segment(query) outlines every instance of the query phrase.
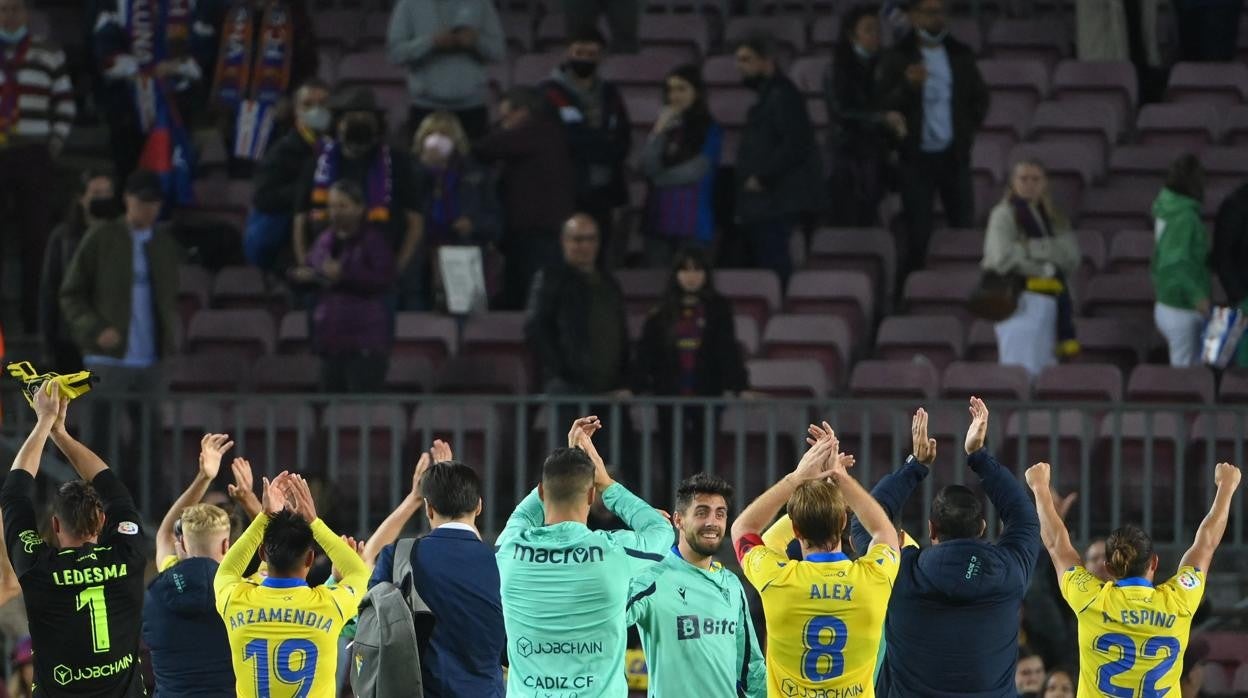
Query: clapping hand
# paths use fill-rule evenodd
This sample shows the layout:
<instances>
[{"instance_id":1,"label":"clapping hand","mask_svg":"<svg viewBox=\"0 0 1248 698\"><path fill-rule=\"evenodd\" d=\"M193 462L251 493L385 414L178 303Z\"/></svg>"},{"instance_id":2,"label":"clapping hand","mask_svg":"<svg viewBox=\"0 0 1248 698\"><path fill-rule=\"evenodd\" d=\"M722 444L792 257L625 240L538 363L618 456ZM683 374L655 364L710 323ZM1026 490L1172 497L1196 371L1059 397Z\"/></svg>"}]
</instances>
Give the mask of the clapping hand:
<instances>
[{"instance_id":1,"label":"clapping hand","mask_svg":"<svg viewBox=\"0 0 1248 698\"><path fill-rule=\"evenodd\" d=\"M927 466L931 466L935 462L937 445L936 440L929 437L928 425L929 417L924 408L919 408L912 419L912 453L917 461Z\"/></svg>"},{"instance_id":2,"label":"clapping hand","mask_svg":"<svg viewBox=\"0 0 1248 698\"><path fill-rule=\"evenodd\" d=\"M297 475L291 475L286 485L288 507L297 513L309 523L313 522L318 518L315 506L315 501L311 493L309 485L305 479ZM288 506L293 503L293 507Z\"/></svg>"},{"instance_id":3,"label":"clapping hand","mask_svg":"<svg viewBox=\"0 0 1248 698\"><path fill-rule=\"evenodd\" d=\"M234 443L227 434L214 434L210 433L204 435L201 441L201 449L198 462L199 474L208 481L214 480L219 472L222 458L225 453L233 447Z\"/></svg>"},{"instance_id":4,"label":"clapping hand","mask_svg":"<svg viewBox=\"0 0 1248 698\"><path fill-rule=\"evenodd\" d=\"M366 544L365 540L357 540L353 537L347 535L343 535L339 538L359 555L363 555ZM331 575L333 579L341 582L343 575L340 569L335 564L331 568Z\"/></svg>"},{"instance_id":5,"label":"clapping hand","mask_svg":"<svg viewBox=\"0 0 1248 698\"><path fill-rule=\"evenodd\" d=\"M575 420L569 433L568 438L569 448L575 447L581 449L589 456L595 467L595 488L601 493L615 482L610 476L603 460L592 440L593 435L603 427L598 417L590 415Z\"/></svg>"},{"instance_id":6,"label":"clapping hand","mask_svg":"<svg viewBox=\"0 0 1248 698\"><path fill-rule=\"evenodd\" d=\"M983 448L986 441L989 412L984 402L977 397L971 397L969 408L972 420L968 430L965 442L966 453L970 455Z\"/></svg>"},{"instance_id":7,"label":"clapping hand","mask_svg":"<svg viewBox=\"0 0 1248 698\"><path fill-rule=\"evenodd\" d=\"M834 475L839 461L839 443L828 423L824 422L822 426L811 424L808 430L811 436L806 439L814 445L805 453L790 477L798 482L825 479Z\"/></svg>"},{"instance_id":8,"label":"clapping hand","mask_svg":"<svg viewBox=\"0 0 1248 698\"><path fill-rule=\"evenodd\" d=\"M283 471L271 481L267 477L262 479L263 488L262 499L262 511L274 517L283 510L287 508L288 500L287 488L289 480L293 476L287 471Z\"/></svg>"}]
</instances>

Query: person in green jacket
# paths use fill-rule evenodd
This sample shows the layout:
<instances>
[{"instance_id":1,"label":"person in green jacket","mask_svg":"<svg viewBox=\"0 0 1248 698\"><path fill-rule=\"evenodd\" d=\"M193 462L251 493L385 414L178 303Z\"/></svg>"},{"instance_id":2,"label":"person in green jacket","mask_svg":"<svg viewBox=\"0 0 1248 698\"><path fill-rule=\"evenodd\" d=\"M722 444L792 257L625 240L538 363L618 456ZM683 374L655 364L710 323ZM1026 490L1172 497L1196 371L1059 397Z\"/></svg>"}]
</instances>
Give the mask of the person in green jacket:
<instances>
[{"instance_id":1,"label":"person in green jacket","mask_svg":"<svg viewBox=\"0 0 1248 698\"><path fill-rule=\"evenodd\" d=\"M680 537L663 560L633 580L627 610L627 623L637 625L646 654L649 673L648 694L651 698L664 698L689 695L692 686L702 695L766 698L767 688L765 662L753 624L740 578L712 558L721 546L728 530L728 503L734 490L723 478L707 473L699 473L681 482L677 494L674 522Z\"/></svg>"},{"instance_id":2,"label":"person in green jacket","mask_svg":"<svg viewBox=\"0 0 1248 698\"><path fill-rule=\"evenodd\" d=\"M1172 164L1164 187L1153 204L1156 244L1150 268L1156 298L1154 317L1158 329L1167 341L1171 365L1180 367L1200 364L1200 340L1203 325L1210 311L1211 282L1208 264L1209 250L1208 234L1201 219L1201 204L1204 194L1204 170L1196 156L1187 153Z\"/></svg>"}]
</instances>

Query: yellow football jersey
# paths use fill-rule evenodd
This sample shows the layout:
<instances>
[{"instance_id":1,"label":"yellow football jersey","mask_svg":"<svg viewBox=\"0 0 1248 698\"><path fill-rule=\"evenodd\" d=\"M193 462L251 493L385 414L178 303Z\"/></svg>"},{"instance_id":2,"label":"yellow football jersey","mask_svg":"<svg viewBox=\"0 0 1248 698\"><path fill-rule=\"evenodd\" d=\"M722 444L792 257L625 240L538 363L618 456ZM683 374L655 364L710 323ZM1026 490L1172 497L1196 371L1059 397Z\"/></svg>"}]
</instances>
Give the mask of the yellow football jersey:
<instances>
[{"instance_id":1,"label":"yellow football jersey","mask_svg":"<svg viewBox=\"0 0 1248 698\"><path fill-rule=\"evenodd\" d=\"M235 675L237 696L248 698L333 698L337 695L336 678L339 636L345 623L355 617L368 580L368 571L360 557L318 519L312 525L315 540L333 561L348 560L347 564L338 563L344 578L335 588L309 587L304 580L268 577L262 581L241 578L241 573L263 536L269 517L260 515L227 554L215 579L217 608L226 623Z\"/></svg>"},{"instance_id":2,"label":"yellow football jersey","mask_svg":"<svg viewBox=\"0 0 1248 698\"><path fill-rule=\"evenodd\" d=\"M792 530L786 516L763 537L745 536L737 544L744 574L760 593L765 611L768 638L766 654L769 696L817 695L839 695L869 698L874 695L874 676L888 603L899 567L899 553L888 545L874 545L863 557L852 561L842 553L814 553L802 561L790 561L783 549Z\"/></svg>"},{"instance_id":3,"label":"yellow football jersey","mask_svg":"<svg viewBox=\"0 0 1248 698\"><path fill-rule=\"evenodd\" d=\"M1062 594L1076 614L1079 622L1080 664L1078 698L1107 696L1111 698L1153 698L1165 695L1178 697L1183 654L1188 644L1192 617L1204 593L1205 573L1195 567L1183 566L1173 578L1156 586L1141 577L1103 583L1080 565L1065 571L1061 583Z\"/></svg>"}]
</instances>

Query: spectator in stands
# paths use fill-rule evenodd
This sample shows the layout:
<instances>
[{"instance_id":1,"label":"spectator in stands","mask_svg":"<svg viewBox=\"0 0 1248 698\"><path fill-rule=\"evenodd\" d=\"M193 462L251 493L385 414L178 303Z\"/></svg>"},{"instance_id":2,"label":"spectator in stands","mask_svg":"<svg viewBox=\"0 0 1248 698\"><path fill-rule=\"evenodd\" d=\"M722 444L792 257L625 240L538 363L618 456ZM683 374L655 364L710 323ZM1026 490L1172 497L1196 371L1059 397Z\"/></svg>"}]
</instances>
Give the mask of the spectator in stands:
<instances>
[{"instance_id":1,"label":"spectator in stands","mask_svg":"<svg viewBox=\"0 0 1248 698\"><path fill-rule=\"evenodd\" d=\"M1090 543L1085 553L1085 568L1100 580L1107 581L1111 578L1106 568L1106 559L1105 538L1095 538Z\"/></svg>"},{"instance_id":2,"label":"spectator in stands","mask_svg":"<svg viewBox=\"0 0 1248 698\"><path fill-rule=\"evenodd\" d=\"M125 217L100 223L86 234L72 259L60 289L60 308L70 333L83 357L84 365L99 377L88 440L108 444L112 414L119 406L117 396L151 396L161 389L163 383L160 361L175 354L179 266L185 255L166 224L157 224L164 196L158 174L140 169L129 176L124 187ZM155 402L143 399L129 404L132 425L142 425L140 413L144 402ZM132 440L132 451L140 441L136 438Z\"/></svg>"},{"instance_id":3,"label":"spectator in stands","mask_svg":"<svg viewBox=\"0 0 1248 698\"><path fill-rule=\"evenodd\" d=\"M817 209L822 196L822 169L815 136L802 93L777 65L774 44L770 37L759 35L743 40L735 49L736 64L746 86L758 93L758 100L749 110L736 158L736 220L744 234L747 251L745 261L753 266L773 270L785 284L791 272L790 237L800 215Z\"/></svg>"},{"instance_id":4,"label":"spectator in stands","mask_svg":"<svg viewBox=\"0 0 1248 698\"><path fill-rule=\"evenodd\" d=\"M360 186L352 180L341 179L329 186L328 207L329 223L306 256L307 264L293 269L290 274L297 283L319 286L318 298L312 313L312 334L315 351L322 356L321 388L326 392L343 393L378 392L384 383L392 339L393 316L387 299L393 292L396 270L394 253L384 234L367 216L368 199Z\"/></svg>"},{"instance_id":5,"label":"spectator in stands","mask_svg":"<svg viewBox=\"0 0 1248 698\"><path fill-rule=\"evenodd\" d=\"M30 636L23 636L14 644L10 657L10 663L12 672L7 687L7 698L34 698L34 687L33 644Z\"/></svg>"},{"instance_id":6,"label":"spectator in stands","mask_svg":"<svg viewBox=\"0 0 1248 698\"><path fill-rule=\"evenodd\" d=\"M698 65L686 64L673 69L666 77L664 87L664 105L642 150L638 168L650 184L642 228L645 235L645 253L648 266L661 268L670 264L674 254L682 247L694 244L708 248L714 241L714 183L720 160L723 132L710 113L705 85Z\"/></svg>"},{"instance_id":7,"label":"spectator in stands","mask_svg":"<svg viewBox=\"0 0 1248 698\"><path fill-rule=\"evenodd\" d=\"M588 31L598 31L600 17L605 14L611 39L611 47L613 51L621 53L636 53L639 48L639 33L643 4L640 0L563 0L562 5L565 17L567 35L571 36Z\"/></svg>"},{"instance_id":8,"label":"spectator in stands","mask_svg":"<svg viewBox=\"0 0 1248 698\"><path fill-rule=\"evenodd\" d=\"M1240 28L1240 17L1243 6L1242 0L1174 0L1174 9L1179 41L1179 61L1229 62L1236 59L1238 33Z\"/></svg>"},{"instance_id":9,"label":"spectator in stands","mask_svg":"<svg viewBox=\"0 0 1248 698\"><path fill-rule=\"evenodd\" d=\"M1227 196L1219 207L1216 218L1210 258L1211 266L1226 293L1229 306L1248 312L1248 184L1243 184ZM1248 367L1248 342L1241 342L1237 354L1235 364L1240 367Z\"/></svg>"},{"instance_id":10,"label":"spectator in stands","mask_svg":"<svg viewBox=\"0 0 1248 698\"><path fill-rule=\"evenodd\" d=\"M1042 656L1025 647L1020 647L1015 672L1015 687L1019 697L1038 698L1044 687L1045 677L1045 668Z\"/></svg>"},{"instance_id":11,"label":"spectator in stands","mask_svg":"<svg viewBox=\"0 0 1248 698\"><path fill-rule=\"evenodd\" d=\"M0 102L0 186L12 196L8 213L18 245L6 244L6 255L20 259L21 317L27 333L38 330L39 270L51 227L52 197L57 190L54 160L59 157L75 117L74 95L64 52L44 37L31 35L28 25L28 0L0 0L0 79L4 86Z\"/></svg>"},{"instance_id":12,"label":"spectator in stands","mask_svg":"<svg viewBox=\"0 0 1248 698\"><path fill-rule=\"evenodd\" d=\"M1079 61L1129 61L1135 66L1141 103L1162 100L1168 70L1162 66L1162 57L1159 39L1159 17L1160 0L1137 0L1110 2L1103 0L1076 0L1076 54Z\"/></svg>"},{"instance_id":13,"label":"spectator in stands","mask_svg":"<svg viewBox=\"0 0 1248 698\"><path fill-rule=\"evenodd\" d=\"M565 61L554 68L550 77L540 85L544 95L554 107L565 127L569 146L577 169L577 208L595 218L602 240L599 263L615 259L612 226L615 208L628 204L629 194L625 172L632 141L631 123L623 97L614 84L601 78L598 73L605 50L605 40L595 27L570 36Z\"/></svg>"},{"instance_id":14,"label":"spectator in stands","mask_svg":"<svg viewBox=\"0 0 1248 698\"><path fill-rule=\"evenodd\" d=\"M416 184L425 223L427 243L432 261L432 278L439 279L437 249L444 245L472 245L491 249L502 233L502 211L497 197L495 177L473 159L468 138L459 120L453 112L441 111L426 116L419 124L412 143L416 172ZM489 282L494 278L492 266L487 264L487 292L497 291L496 285ZM441 283L435 282L432 289L435 296L440 293ZM487 263L493 259L486 254Z\"/></svg>"},{"instance_id":15,"label":"spectator in stands","mask_svg":"<svg viewBox=\"0 0 1248 698\"><path fill-rule=\"evenodd\" d=\"M430 532L418 540L410 553L414 587L436 618L454 618L454 622L437 622L422 657L423 691L428 698L449 698L460 695L503 697L505 693L499 659L506 647L499 574L492 546L483 542L475 522L483 507L481 480L472 468L455 460L448 444L435 440L432 452L422 454L408 499L429 518ZM396 545L382 547L368 587L392 579Z\"/></svg>"},{"instance_id":16,"label":"spectator in stands","mask_svg":"<svg viewBox=\"0 0 1248 698\"><path fill-rule=\"evenodd\" d=\"M829 69L824 79L824 94L829 116L829 145L832 161L832 173L829 184L831 223L840 226L872 226L878 221L878 206L886 191L890 156L897 142L906 136L905 118L897 111L881 111L877 109L876 76L881 45L881 25L878 6L868 4L854 7L842 19L840 37Z\"/></svg>"},{"instance_id":17,"label":"spectator in stands","mask_svg":"<svg viewBox=\"0 0 1248 698\"><path fill-rule=\"evenodd\" d=\"M1018 307L1013 316L995 325L999 357L1002 364L1023 366L1033 379L1060 357L1072 356L1080 350L1074 333L1073 304L1067 282L1077 269L1081 258L1079 246L1066 218L1053 204L1048 192L1046 172L1039 160L1022 160L1014 166L1005 196L991 212L984 240L984 255L981 266L985 271L1020 277L1024 288L1018 298Z\"/></svg>"},{"instance_id":18,"label":"spectator in stands","mask_svg":"<svg viewBox=\"0 0 1248 698\"><path fill-rule=\"evenodd\" d=\"M287 97L293 89L316 77L319 62L318 47L310 15L303 0L253 0L249 2L209 3L199 0L202 5L218 4L221 18L215 25L202 22L194 26L195 37L207 46L199 52L208 54L198 60L205 73L204 83L211 86L209 102L222 120L221 129L230 158L231 172L237 176L251 174L251 164L264 158L273 138L279 136L287 121L283 114L288 111Z\"/></svg>"},{"instance_id":19,"label":"spectator in stands","mask_svg":"<svg viewBox=\"0 0 1248 698\"><path fill-rule=\"evenodd\" d=\"M1076 682L1075 675L1065 669L1058 668L1051 671L1044 681L1043 690L1041 694L1042 698L1075 698L1075 690Z\"/></svg>"},{"instance_id":20,"label":"spectator in stands","mask_svg":"<svg viewBox=\"0 0 1248 698\"><path fill-rule=\"evenodd\" d=\"M293 230L295 261L297 265L307 265L308 239L323 229L329 221L328 203L330 186L341 180L353 181L364 194L365 213L370 224L376 225L396 252L394 263L398 276L398 305L400 309L419 310L426 306L424 265L415 259L421 246L424 224L414 180L414 168L410 153L405 149L394 149L385 144L384 112L371 88L353 88L340 96L332 106L337 118L331 130L336 139L324 145L311 167L305 170L296 191Z\"/></svg>"},{"instance_id":21,"label":"spectator in stands","mask_svg":"<svg viewBox=\"0 0 1248 698\"><path fill-rule=\"evenodd\" d=\"M483 163L501 163L499 179L504 211L505 228L500 246L506 260L501 305L507 309L523 309L534 273L560 259L559 244L560 226L575 210L574 195L576 180L565 135L542 95L531 88L514 88L505 94L499 105L499 127L476 145L475 154Z\"/></svg>"},{"instance_id":22,"label":"spectator in stands","mask_svg":"<svg viewBox=\"0 0 1248 698\"><path fill-rule=\"evenodd\" d=\"M629 355L628 336L623 295L619 285L610 273L598 271L595 264L601 240L594 218L578 212L565 223L562 233L563 260L543 270L534 278L526 324L526 341L539 362L545 392L556 395L575 395L626 392Z\"/></svg>"},{"instance_id":23,"label":"spectator in stands","mask_svg":"<svg viewBox=\"0 0 1248 698\"><path fill-rule=\"evenodd\" d=\"M1150 268L1156 299L1154 314L1156 326L1168 343L1170 366L1191 366L1200 364L1200 340L1203 324L1211 309L1211 282L1208 264L1209 243L1201 213L1205 182L1203 166L1195 155L1187 154L1177 159L1171 166L1165 185L1152 207L1157 233L1156 245Z\"/></svg>"},{"instance_id":24,"label":"spectator in stands","mask_svg":"<svg viewBox=\"0 0 1248 698\"><path fill-rule=\"evenodd\" d=\"M324 145L324 139L331 126L331 113L328 107L330 95L328 85L316 77L301 85L295 94L295 127L276 141L255 168L252 207L247 220L243 244L247 262L266 270L273 270L281 253L289 247L297 188L305 171L311 168Z\"/></svg>"},{"instance_id":25,"label":"spectator in stands","mask_svg":"<svg viewBox=\"0 0 1248 698\"><path fill-rule=\"evenodd\" d=\"M80 188L63 222L52 230L44 255L40 277L39 310L39 326L44 342L44 352L49 369L64 373L74 372L82 369L82 357L71 335L60 310L59 291L67 269L84 235L96 224L116 217L119 213L112 179L100 170L87 169L79 177Z\"/></svg>"},{"instance_id":26,"label":"spectator in stands","mask_svg":"<svg viewBox=\"0 0 1248 698\"><path fill-rule=\"evenodd\" d=\"M675 254L666 291L659 303L646 317L635 359L632 386L634 392L664 396L705 397L735 396L748 390L748 375L736 336L733 310L730 301L716 291L707 252L701 248L690 247ZM702 446L706 412L701 409L686 409L681 412L686 445L693 449L689 461L699 467L703 460ZM672 407L660 407L659 425L665 453L672 453Z\"/></svg>"},{"instance_id":27,"label":"spectator in stands","mask_svg":"<svg viewBox=\"0 0 1248 698\"><path fill-rule=\"evenodd\" d=\"M987 114L990 96L970 47L948 34L945 0L911 0L909 10L913 31L882 57L879 68L878 101L881 109L903 113L906 123L906 136L900 148L900 185L908 238L898 283L902 283L909 272L923 267L933 226L932 196L939 191L948 226L966 228L972 224L974 207L971 179L971 152L974 136Z\"/></svg>"},{"instance_id":28,"label":"spectator in stands","mask_svg":"<svg viewBox=\"0 0 1248 698\"><path fill-rule=\"evenodd\" d=\"M391 61L407 70L410 101L409 134L414 133L426 116L435 111L450 111L455 113L469 137L475 141L485 135L489 127L489 115L486 103L489 91L486 64L501 62L505 56L505 37L497 10L489 0L399 0L392 11L387 38L387 51Z\"/></svg>"}]
</instances>

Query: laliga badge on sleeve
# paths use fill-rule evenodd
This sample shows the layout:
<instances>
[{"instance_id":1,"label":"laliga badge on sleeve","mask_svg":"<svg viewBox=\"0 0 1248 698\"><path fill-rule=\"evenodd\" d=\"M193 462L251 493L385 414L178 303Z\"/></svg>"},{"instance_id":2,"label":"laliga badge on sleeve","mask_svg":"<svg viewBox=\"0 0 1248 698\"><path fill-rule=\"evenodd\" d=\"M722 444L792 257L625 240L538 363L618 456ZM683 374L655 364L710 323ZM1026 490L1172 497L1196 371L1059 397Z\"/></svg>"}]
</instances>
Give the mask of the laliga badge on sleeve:
<instances>
[{"instance_id":1,"label":"laliga badge on sleeve","mask_svg":"<svg viewBox=\"0 0 1248 698\"><path fill-rule=\"evenodd\" d=\"M127 521L123 521L118 524L118 532L127 535L136 535L139 531L139 527L135 522Z\"/></svg>"},{"instance_id":2,"label":"laliga badge on sleeve","mask_svg":"<svg viewBox=\"0 0 1248 698\"><path fill-rule=\"evenodd\" d=\"M1185 589L1191 590L1196 588L1200 585L1200 581L1195 575L1190 572L1185 572L1178 576L1178 584Z\"/></svg>"}]
</instances>

